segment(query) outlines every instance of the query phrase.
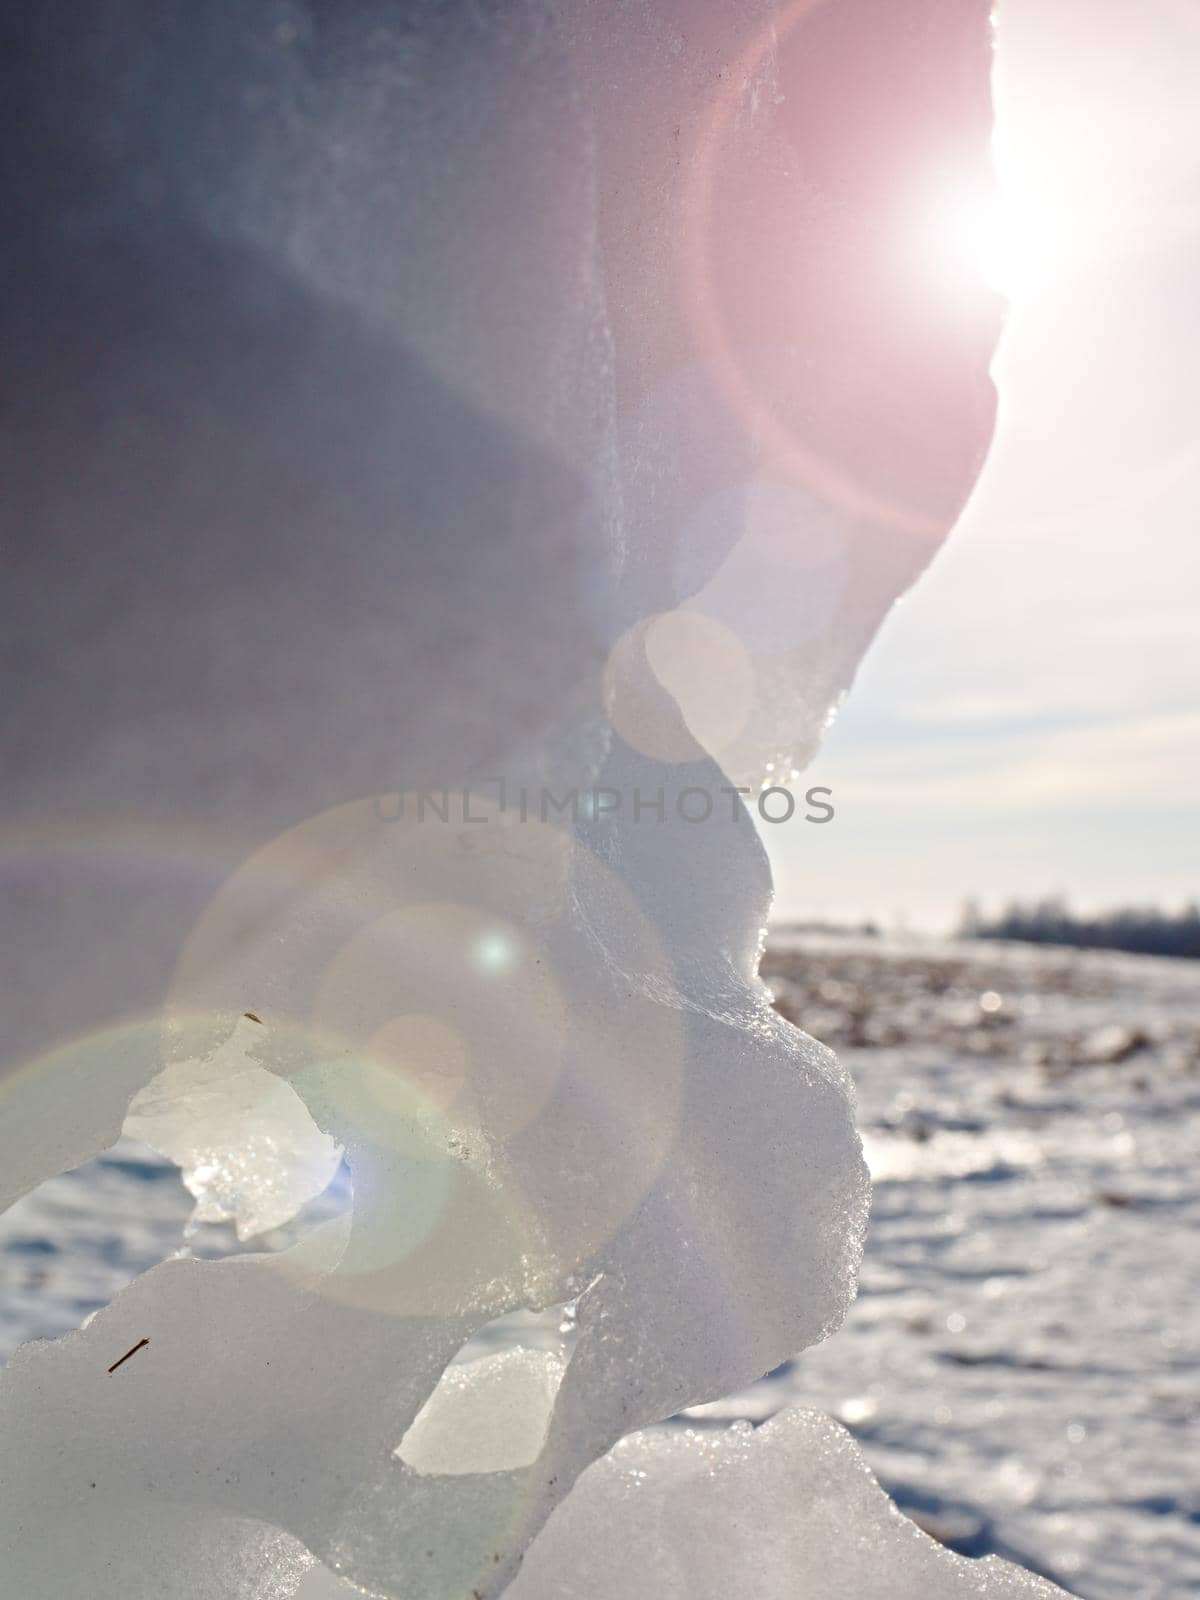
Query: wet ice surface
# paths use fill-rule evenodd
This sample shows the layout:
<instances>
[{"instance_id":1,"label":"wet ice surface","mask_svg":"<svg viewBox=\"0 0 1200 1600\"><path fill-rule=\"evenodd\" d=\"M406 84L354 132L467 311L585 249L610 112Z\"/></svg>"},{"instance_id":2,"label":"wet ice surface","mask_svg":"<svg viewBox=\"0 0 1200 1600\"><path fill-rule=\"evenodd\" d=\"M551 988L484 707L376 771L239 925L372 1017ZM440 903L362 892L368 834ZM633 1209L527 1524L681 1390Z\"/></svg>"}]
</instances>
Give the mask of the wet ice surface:
<instances>
[{"instance_id":1,"label":"wet ice surface","mask_svg":"<svg viewBox=\"0 0 1200 1600\"><path fill-rule=\"evenodd\" d=\"M1200 1586L1200 1506L1195 1473L1200 1347L1194 1310L1200 1285L1200 1208L1194 1164L1200 1130L1200 971L1182 962L989 946L927 946L781 936L763 962L781 1010L838 1048L858 1083L860 1121L877 1187L859 1297L842 1331L733 1400L698 1408L690 1424L765 1418L793 1402L826 1409L852 1428L880 1480L910 1514L964 1553L1002 1552L1091 1600L1181 1600ZM192 1203L173 1168L129 1139L114 1150L26 1197L0 1221L0 1335L5 1356L24 1338L53 1336L77 1325L140 1271L182 1248L201 1256L239 1251L232 1227L207 1225L183 1239ZM509 1343L570 1346L569 1316L517 1314L481 1334L464 1358ZM349 1197L344 1172L296 1225L248 1242L251 1248L280 1248L306 1223L343 1208Z\"/></svg>"}]
</instances>

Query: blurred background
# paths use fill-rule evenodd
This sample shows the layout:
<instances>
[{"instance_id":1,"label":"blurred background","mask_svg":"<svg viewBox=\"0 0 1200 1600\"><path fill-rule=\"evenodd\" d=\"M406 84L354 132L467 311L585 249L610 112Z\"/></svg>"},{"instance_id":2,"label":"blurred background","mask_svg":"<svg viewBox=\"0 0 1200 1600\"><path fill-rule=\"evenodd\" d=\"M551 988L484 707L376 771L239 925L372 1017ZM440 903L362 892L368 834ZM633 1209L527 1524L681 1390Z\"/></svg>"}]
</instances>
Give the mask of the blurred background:
<instances>
[{"instance_id":1,"label":"blurred background","mask_svg":"<svg viewBox=\"0 0 1200 1600\"><path fill-rule=\"evenodd\" d=\"M1200 595L1197 349L1200 267L1200 7L1177 0L1138 4L1005 0L997 7L996 158L1004 197L995 215L947 217L929 248L980 254L1012 310L994 369L1000 400L997 440L967 512L935 563L885 622L807 780L833 789L833 824L763 827L777 882L776 931L763 968L782 1012L833 1046L852 1069L876 1192L859 1298L839 1335L711 1416L765 1415L780 1391L828 1406L858 1435L876 1472L909 1515L967 1554L998 1549L1090 1600L1178 1600L1200 1592L1200 1209L1193 1154L1200 1145L1200 966L1200 879L1200 715L1195 644Z\"/></svg>"}]
</instances>

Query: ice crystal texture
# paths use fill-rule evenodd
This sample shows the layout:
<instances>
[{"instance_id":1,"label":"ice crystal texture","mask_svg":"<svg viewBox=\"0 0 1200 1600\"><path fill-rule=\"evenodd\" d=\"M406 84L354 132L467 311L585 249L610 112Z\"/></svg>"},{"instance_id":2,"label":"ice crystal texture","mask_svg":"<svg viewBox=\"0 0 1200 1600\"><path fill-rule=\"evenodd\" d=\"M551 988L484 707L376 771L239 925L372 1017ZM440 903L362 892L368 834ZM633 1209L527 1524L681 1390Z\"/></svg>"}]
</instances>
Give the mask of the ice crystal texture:
<instances>
[{"instance_id":1,"label":"ice crystal texture","mask_svg":"<svg viewBox=\"0 0 1200 1600\"><path fill-rule=\"evenodd\" d=\"M3 262L14 336L4 382L21 396L22 429L4 465L16 517L4 626L31 692L3 709L9 838L25 873L19 936L6 941L2 1162L9 1198L112 1143L123 1126L182 1164L201 1220L231 1216L245 1239L288 1219L347 1160L354 1208L280 1253L165 1261L75 1333L18 1351L2 1380L4 1581L14 1596L249 1600L359 1592L407 1600L498 1595L533 1549L517 1593L784 1593L783 1568L834 1574L841 1593L911 1574L914 1593L1014 1593L1023 1581L941 1558L885 1510L843 1437L809 1418L722 1441L622 1437L751 1381L836 1327L852 1295L868 1197L847 1082L831 1054L774 1014L756 968L771 892L766 858L738 792L803 765L882 614L953 522L989 440L994 310L968 283L932 295L903 274L891 230L906 185L947 164L970 180L986 170L989 23L985 3L654 3L101 5L52 0L16 22L5 173L20 220ZM570 1359L518 1353L450 1365L469 1337L508 1311L571 1305ZM736 1503L779 1556L751 1580L737 1554Z\"/></svg>"}]
</instances>

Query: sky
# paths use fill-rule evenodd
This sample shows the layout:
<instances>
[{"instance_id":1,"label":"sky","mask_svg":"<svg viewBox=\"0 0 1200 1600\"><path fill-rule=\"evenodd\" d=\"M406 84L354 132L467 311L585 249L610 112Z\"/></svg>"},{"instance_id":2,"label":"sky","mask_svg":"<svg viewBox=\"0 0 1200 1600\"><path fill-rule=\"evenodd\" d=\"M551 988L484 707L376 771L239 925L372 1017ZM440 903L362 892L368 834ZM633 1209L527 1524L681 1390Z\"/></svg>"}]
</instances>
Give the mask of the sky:
<instances>
[{"instance_id":1,"label":"sky","mask_svg":"<svg viewBox=\"0 0 1200 1600\"><path fill-rule=\"evenodd\" d=\"M1200 703L1195 644L1200 603L1200 157L1200 8L1186 0L1002 0L997 14L996 159L1003 199L994 216L946 216L929 249L970 249L1011 303L1010 319L993 370L1001 401L996 441L966 513L933 564L885 622L806 782L834 790L835 820L764 827L776 875L778 919L872 917L889 926L948 927L968 896L995 910L1008 899L1063 892L1077 908L1200 898Z\"/></svg>"}]
</instances>

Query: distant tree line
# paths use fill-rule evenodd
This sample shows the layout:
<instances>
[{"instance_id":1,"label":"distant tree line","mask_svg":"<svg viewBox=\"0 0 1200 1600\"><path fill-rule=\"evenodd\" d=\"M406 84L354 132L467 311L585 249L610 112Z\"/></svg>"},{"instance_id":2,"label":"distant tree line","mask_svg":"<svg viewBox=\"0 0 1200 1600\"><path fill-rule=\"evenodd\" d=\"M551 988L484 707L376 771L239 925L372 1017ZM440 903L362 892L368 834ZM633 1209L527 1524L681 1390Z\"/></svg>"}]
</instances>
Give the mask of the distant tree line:
<instances>
[{"instance_id":1,"label":"distant tree line","mask_svg":"<svg viewBox=\"0 0 1200 1600\"><path fill-rule=\"evenodd\" d=\"M882 933L878 923L872 920L844 922L816 919L805 919L779 924L780 928L790 933L829 935L879 937Z\"/></svg>"},{"instance_id":2,"label":"distant tree line","mask_svg":"<svg viewBox=\"0 0 1200 1600\"><path fill-rule=\"evenodd\" d=\"M964 906L958 930L960 937L1016 941L1200 959L1200 906L1194 901L1175 914L1156 908L1124 907L1088 916L1073 914L1062 897L1049 897L1027 904L1012 902L996 917L987 917L974 900Z\"/></svg>"}]
</instances>

